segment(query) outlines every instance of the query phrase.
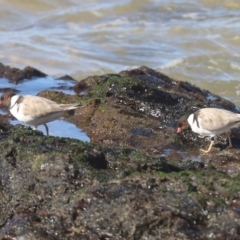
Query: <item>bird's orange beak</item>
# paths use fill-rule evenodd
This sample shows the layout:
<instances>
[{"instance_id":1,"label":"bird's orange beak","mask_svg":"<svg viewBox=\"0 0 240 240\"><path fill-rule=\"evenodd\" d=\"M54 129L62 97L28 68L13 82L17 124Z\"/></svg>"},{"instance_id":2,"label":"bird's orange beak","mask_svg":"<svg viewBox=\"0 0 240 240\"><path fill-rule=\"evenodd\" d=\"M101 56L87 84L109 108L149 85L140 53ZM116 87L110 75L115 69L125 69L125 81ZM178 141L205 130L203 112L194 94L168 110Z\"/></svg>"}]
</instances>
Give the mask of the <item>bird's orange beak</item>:
<instances>
[{"instance_id":1,"label":"bird's orange beak","mask_svg":"<svg viewBox=\"0 0 240 240\"><path fill-rule=\"evenodd\" d=\"M181 133L182 132L182 128L178 127L177 132L177 133Z\"/></svg>"},{"instance_id":2,"label":"bird's orange beak","mask_svg":"<svg viewBox=\"0 0 240 240\"><path fill-rule=\"evenodd\" d=\"M2 104L1 100L0 102L0 106Z\"/></svg>"}]
</instances>

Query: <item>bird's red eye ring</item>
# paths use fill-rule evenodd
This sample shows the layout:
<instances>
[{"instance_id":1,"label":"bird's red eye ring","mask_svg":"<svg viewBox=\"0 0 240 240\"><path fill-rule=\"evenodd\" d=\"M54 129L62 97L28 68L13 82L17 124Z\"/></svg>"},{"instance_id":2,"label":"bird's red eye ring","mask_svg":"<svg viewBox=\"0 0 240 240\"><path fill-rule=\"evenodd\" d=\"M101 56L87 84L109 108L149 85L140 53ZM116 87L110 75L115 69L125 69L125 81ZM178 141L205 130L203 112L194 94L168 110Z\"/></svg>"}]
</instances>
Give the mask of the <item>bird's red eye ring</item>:
<instances>
[{"instance_id":1,"label":"bird's red eye ring","mask_svg":"<svg viewBox=\"0 0 240 240\"><path fill-rule=\"evenodd\" d=\"M8 96L3 96L3 100L6 101L8 98Z\"/></svg>"},{"instance_id":2,"label":"bird's red eye ring","mask_svg":"<svg viewBox=\"0 0 240 240\"><path fill-rule=\"evenodd\" d=\"M183 127L185 124L184 120L183 122L181 122L179 123L179 127Z\"/></svg>"}]
</instances>

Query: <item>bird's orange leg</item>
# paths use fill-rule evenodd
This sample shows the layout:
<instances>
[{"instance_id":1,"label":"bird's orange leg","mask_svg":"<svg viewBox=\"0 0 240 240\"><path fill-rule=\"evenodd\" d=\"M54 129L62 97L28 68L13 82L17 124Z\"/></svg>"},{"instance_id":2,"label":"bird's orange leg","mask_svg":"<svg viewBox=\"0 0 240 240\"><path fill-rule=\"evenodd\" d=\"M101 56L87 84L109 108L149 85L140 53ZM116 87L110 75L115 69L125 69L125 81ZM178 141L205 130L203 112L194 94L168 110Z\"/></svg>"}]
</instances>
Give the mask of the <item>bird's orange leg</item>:
<instances>
[{"instance_id":1,"label":"bird's orange leg","mask_svg":"<svg viewBox=\"0 0 240 240\"><path fill-rule=\"evenodd\" d=\"M209 153L210 152L212 147L214 143L214 138L212 138L211 141L210 145L208 149L209 150L200 149L201 151L205 153Z\"/></svg>"}]
</instances>

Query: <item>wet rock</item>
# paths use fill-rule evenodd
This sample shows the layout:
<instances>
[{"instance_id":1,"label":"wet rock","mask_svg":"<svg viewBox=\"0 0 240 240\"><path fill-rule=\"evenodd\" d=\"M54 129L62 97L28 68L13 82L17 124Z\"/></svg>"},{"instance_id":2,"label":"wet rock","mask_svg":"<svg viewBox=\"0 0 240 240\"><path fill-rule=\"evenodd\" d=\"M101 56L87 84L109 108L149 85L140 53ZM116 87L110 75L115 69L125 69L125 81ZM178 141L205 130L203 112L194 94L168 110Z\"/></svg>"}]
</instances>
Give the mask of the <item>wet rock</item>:
<instances>
[{"instance_id":1,"label":"wet rock","mask_svg":"<svg viewBox=\"0 0 240 240\"><path fill-rule=\"evenodd\" d=\"M179 82L144 66L140 68L115 74L89 77L76 86L80 94L84 88L85 94L68 95L60 92L46 90L38 94L60 103L79 102L83 106L65 118L69 121L73 122L86 131L91 138L91 144L68 138L45 136L40 132L21 125L13 126L7 123L9 116L0 114L0 239L119 239L238 239L240 224L239 208L240 204L239 184L240 176L239 152L238 143L240 134L238 130L233 130L233 144L237 148L226 150L226 136L220 136L212 152L207 155L200 154L199 149L209 144L204 139L200 139L189 130L182 135L176 135L176 121L180 116L206 106L219 107L237 111L233 103L187 83Z\"/></svg>"},{"instance_id":2,"label":"wet rock","mask_svg":"<svg viewBox=\"0 0 240 240\"><path fill-rule=\"evenodd\" d=\"M5 139L0 143L1 157L0 165L1 187L1 196L0 201L1 207L0 222L1 226L0 235L1 239L21 237L25 239L109 239L138 239L151 238L158 239L174 237L179 238L194 239L198 236L206 239L211 233L217 238L225 236L234 239L238 234L240 216L235 212L240 202L239 187L239 177L232 177L215 170L210 170L202 165L191 162L181 164L172 162L168 163L167 159L162 157L145 155L135 150L125 148L101 146L91 143L84 143L80 141L65 138L47 137L40 132L19 126L15 126L5 130ZM13 158L16 164L10 163Z\"/></svg>"},{"instance_id":3,"label":"wet rock","mask_svg":"<svg viewBox=\"0 0 240 240\"><path fill-rule=\"evenodd\" d=\"M64 75L60 77L57 79L64 80L69 80L73 82L76 82L76 80L72 77L68 75Z\"/></svg>"},{"instance_id":4,"label":"wet rock","mask_svg":"<svg viewBox=\"0 0 240 240\"><path fill-rule=\"evenodd\" d=\"M94 76L85 79L75 85L76 89L80 84L88 87L89 91L85 95L80 97L84 103L82 108L76 111L75 116L70 120L87 132L92 141L100 144L117 145L136 148L143 152L163 154L166 148L192 152L192 149L197 155L199 149L207 145L204 138L199 138L192 131L187 131L181 135L176 135L176 124L178 119L185 114L191 113L202 107L215 107L224 108L236 112L237 108L234 104L216 95L212 94L208 90L203 90L188 83L176 81L162 74L144 66L140 68L128 71L124 71L119 74L110 74L102 76ZM221 150L225 148L225 137L219 139ZM174 154L175 159L177 154Z\"/></svg>"},{"instance_id":5,"label":"wet rock","mask_svg":"<svg viewBox=\"0 0 240 240\"><path fill-rule=\"evenodd\" d=\"M6 78L11 82L15 84L17 84L21 81L39 77L45 77L48 76L44 73L36 69L29 66L25 68L22 70L3 65L4 64L0 63L0 77L2 78Z\"/></svg>"}]
</instances>

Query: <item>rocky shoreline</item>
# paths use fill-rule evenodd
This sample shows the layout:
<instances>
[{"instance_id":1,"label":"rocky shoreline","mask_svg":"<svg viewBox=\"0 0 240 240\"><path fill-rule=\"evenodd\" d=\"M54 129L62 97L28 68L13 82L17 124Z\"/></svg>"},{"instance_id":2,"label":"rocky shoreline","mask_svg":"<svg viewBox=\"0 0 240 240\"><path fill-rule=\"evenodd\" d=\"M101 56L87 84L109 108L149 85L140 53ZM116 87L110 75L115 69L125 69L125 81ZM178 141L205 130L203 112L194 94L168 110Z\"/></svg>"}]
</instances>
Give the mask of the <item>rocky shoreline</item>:
<instances>
[{"instance_id":1,"label":"rocky shoreline","mask_svg":"<svg viewBox=\"0 0 240 240\"><path fill-rule=\"evenodd\" d=\"M0 187L0 239L92 239L96 240L117 239L141 240L150 239L240 239L240 217L239 213L240 195L239 173L240 169L240 130L236 129L232 131L234 149L225 149L227 145L225 134L219 137L212 152L206 155L200 153L199 148L208 146L208 142L189 131L181 135L176 135L176 121L183 115L204 107L217 107L239 112L238 108L232 103L216 95L185 82L179 82L144 66L128 71L100 76L92 76L76 83L72 89L73 95L47 89L37 94L60 103L80 102L84 106L69 115L65 119L84 130L91 139L90 143L68 138L45 136L40 131L35 131L21 125L13 126L8 123L9 115L0 114L0 174L1 178ZM20 70L0 64L0 77L8 79L15 84L47 75L31 67ZM1 92L9 90L0 87ZM68 76L69 80L75 80Z\"/></svg>"}]
</instances>

